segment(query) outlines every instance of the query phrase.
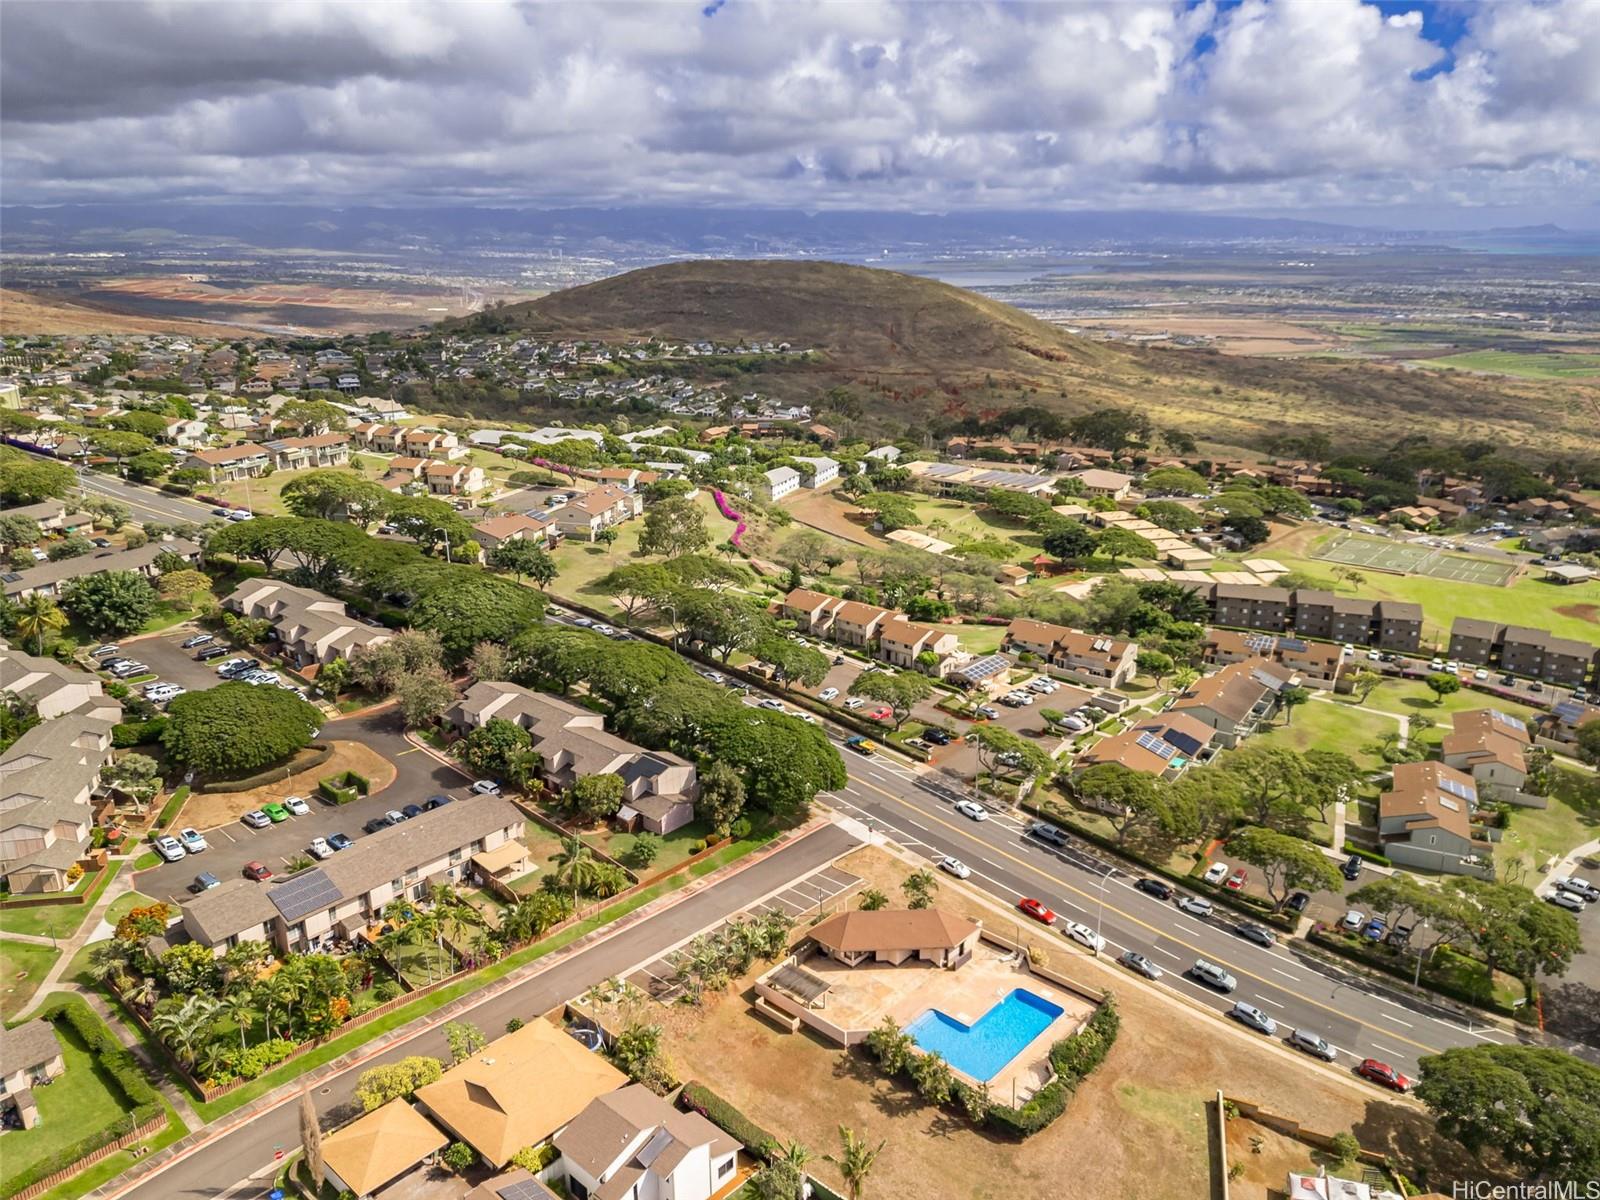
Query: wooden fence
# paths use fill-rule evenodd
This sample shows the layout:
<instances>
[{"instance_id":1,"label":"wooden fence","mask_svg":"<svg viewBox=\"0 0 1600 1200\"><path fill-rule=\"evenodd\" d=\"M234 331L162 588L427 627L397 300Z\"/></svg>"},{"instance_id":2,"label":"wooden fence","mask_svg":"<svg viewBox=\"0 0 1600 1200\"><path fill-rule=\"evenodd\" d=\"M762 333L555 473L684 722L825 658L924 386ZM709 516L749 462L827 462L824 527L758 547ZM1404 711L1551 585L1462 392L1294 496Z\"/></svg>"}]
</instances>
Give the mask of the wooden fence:
<instances>
[{"instance_id":1,"label":"wooden fence","mask_svg":"<svg viewBox=\"0 0 1600 1200\"><path fill-rule=\"evenodd\" d=\"M28 895L24 894L7 898L0 906L0 911L8 911L28 908L62 906L76 906L88 904L99 897L93 893L100 882L100 874L107 868L102 864L71 894Z\"/></svg>"},{"instance_id":2,"label":"wooden fence","mask_svg":"<svg viewBox=\"0 0 1600 1200\"><path fill-rule=\"evenodd\" d=\"M166 1127L169 1118L164 1110L159 1115L90 1153L71 1165L28 1186L13 1194L10 1200L32 1200L110 1156L153 1135Z\"/></svg>"}]
</instances>

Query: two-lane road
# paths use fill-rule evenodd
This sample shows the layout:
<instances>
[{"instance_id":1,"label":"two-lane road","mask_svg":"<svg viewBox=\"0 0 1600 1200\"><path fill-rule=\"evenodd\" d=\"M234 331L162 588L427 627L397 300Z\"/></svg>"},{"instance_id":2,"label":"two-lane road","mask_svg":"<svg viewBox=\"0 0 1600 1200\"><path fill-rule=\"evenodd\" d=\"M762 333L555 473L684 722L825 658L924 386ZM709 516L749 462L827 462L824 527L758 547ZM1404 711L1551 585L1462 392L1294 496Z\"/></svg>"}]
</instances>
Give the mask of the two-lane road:
<instances>
[{"instance_id":1,"label":"two-lane road","mask_svg":"<svg viewBox=\"0 0 1600 1200\"><path fill-rule=\"evenodd\" d=\"M1012 907L1024 896L1038 898L1058 914L1057 927L1070 920L1090 927L1106 938L1105 958L1135 949L1163 968L1163 977L1152 985L1128 972L1130 985L1171 987L1223 1014L1238 1000L1259 1007L1278 1023L1280 1038L1296 1027L1316 1032L1340 1050L1338 1061L1349 1068L1371 1056L1414 1074L1419 1057L1455 1046L1516 1041L1514 1034L1471 1021L1470 1014L1410 996L1281 945L1265 948L1234 932L1245 919L1219 906L1209 919L1199 919L1134 887L1137 877L1074 839L1074 848L1060 851L1028 834L1028 820L998 811L981 823L960 815L952 805L962 794L937 780L882 757L863 758L845 751L851 781L830 798L838 807L931 861L954 855L972 870L968 882ZM1226 997L1184 974L1199 957L1222 967L1238 980L1237 990ZM1058 933L1065 953L1088 953ZM1030 920L1018 912L1019 927Z\"/></svg>"}]
</instances>

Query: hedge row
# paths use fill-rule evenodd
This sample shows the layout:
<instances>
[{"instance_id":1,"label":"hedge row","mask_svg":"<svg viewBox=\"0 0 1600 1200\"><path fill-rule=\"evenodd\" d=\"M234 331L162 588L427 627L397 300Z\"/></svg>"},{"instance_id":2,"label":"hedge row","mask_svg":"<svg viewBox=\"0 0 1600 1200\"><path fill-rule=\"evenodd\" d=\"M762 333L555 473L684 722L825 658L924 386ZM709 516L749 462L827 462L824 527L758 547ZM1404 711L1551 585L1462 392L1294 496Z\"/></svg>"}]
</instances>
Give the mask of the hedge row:
<instances>
[{"instance_id":1,"label":"hedge row","mask_svg":"<svg viewBox=\"0 0 1600 1200\"><path fill-rule=\"evenodd\" d=\"M770 1162L773 1148L779 1143L775 1137L757 1125L731 1104L698 1082L685 1083L680 1095L680 1104L687 1109L700 1113L745 1146L748 1151L764 1162Z\"/></svg>"},{"instance_id":2,"label":"hedge row","mask_svg":"<svg viewBox=\"0 0 1600 1200\"><path fill-rule=\"evenodd\" d=\"M1248 894L1231 892L1219 886L1206 883L1199 875L1181 873L1139 857L1113 840L1076 821L1069 811L1044 806L1025 799L1019 806L1026 812L1063 827L1084 840L1137 864L1149 874L1161 877L1289 932L1293 932L1297 925L1297 920L1273 908L1272 903Z\"/></svg>"},{"instance_id":3,"label":"hedge row","mask_svg":"<svg viewBox=\"0 0 1600 1200\"><path fill-rule=\"evenodd\" d=\"M1371 948L1369 944L1356 942L1313 926L1304 939L1314 945L1409 983L1415 976L1415 960L1403 961ZM1424 989L1473 1007L1519 1019L1529 1019L1533 1011L1531 1004L1514 1010L1478 993L1425 973L1421 981Z\"/></svg>"},{"instance_id":4,"label":"hedge row","mask_svg":"<svg viewBox=\"0 0 1600 1200\"><path fill-rule=\"evenodd\" d=\"M1343 852L1357 857L1365 861L1386 867L1393 865L1391 859L1382 854L1364 849L1347 840L1343 843Z\"/></svg>"},{"instance_id":5,"label":"hedge row","mask_svg":"<svg viewBox=\"0 0 1600 1200\"><path fill-rule=\"evenodd\" d=\"M984 1122L999 1132L1021 1140L1047 1127L1064 1113L1077 1088L1105 1059L1116 1039L1121 1021L1113 997L1108 995L1080 1032L1052 1044L1049 1057L1056 1076L1020 1107L991 1103ZM965 1090L965 1085L958 1083L958 1090Z\"/></svg>"},{"instance_id":6,"label":"hedge row","mask_svg":"<svg viewBox=\"0 0 1600 1200\"><path fill-rule=\"evenodd\" d=\"M175 819L189 795L191 790L188 784L182 784L174 791L167 802L163 807L156 823L156 828L165 828Z\"/></svg>"},{"instance_id":7,"label":"hedge row","mask_svg":"<svg viewBox=\"0 0 1600 1200\"><path fill-rule=\"evenodd\" d=\"M318 792L330 802L340 805L351 803L361 796L366 796L370 790L370 779L352 770L347 770L339 774L324 778L318 782Z\"/></svg>"},{"instance_id":8,"label":"hedge row","mask_svg":"<svg viewBox=\"0 0 1600 1200\"><path fill-rule=\"evenodd\" d=\"M63 996L45 1005L39 1016L53 1022L65 1021L114 1081L132 1108L113 1122L61 1148L23 1171L0 1182L0 1194L12 1195L51 1175L69 1168L92 1153L161 1115L163 1110L159 1097L146 1079L133 1057L115 1038L83 1000L72 996Z\"/></svg>"},{"instance_id":9,"label":"hedge row","mask_svg":"<svg viewBox=\"0 0 1600 1200\"><path fill-rule=\"evenodd\" d=\"M282 782L293 775L308 771L320 765L333 755L333 747L326 744L312 743L316 753L309 761L281 765L242 779L209 782L201 786L201 790L208 793L229 793L245 791Z\"/></svg>"},{"instance_id":10,"label":"hedge row","mask_svg":"<svg viewBox=\"0 0 1600 1200\"><path fill-rule=\"evenodd\" d=\"M167 716L158 716L143 722L128 722L117 724L112 731L112 743L115 748L124 749L159 741L167 726L168 720Z\"/></svg>"}]
</instances>

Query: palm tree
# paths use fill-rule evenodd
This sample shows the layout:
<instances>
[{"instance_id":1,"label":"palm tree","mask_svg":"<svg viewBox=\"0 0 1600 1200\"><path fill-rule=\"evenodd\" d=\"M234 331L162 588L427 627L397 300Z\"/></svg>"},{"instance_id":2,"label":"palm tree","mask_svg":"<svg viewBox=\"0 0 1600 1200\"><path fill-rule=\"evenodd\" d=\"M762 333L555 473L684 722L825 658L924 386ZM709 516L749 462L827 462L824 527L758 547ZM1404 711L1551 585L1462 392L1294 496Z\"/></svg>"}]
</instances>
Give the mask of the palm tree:
<instances>
[{"instance_id":1,"label":"palm tree","mask_svg":"<svg viewBox=\"0 0 1600 1200\"><path fill-rule=\"evenodd\" d=\"M595 858L591 849L577 835L569 835L565 840L561 851L549 860L557 865L554 876L558 886L571 886L573 906L576 910L580 892L593 892L605 865Z\"/></svg>"},{"instance_id":2,"label":"palm tree","mask_svg":"<svg viewBox=\"0 0 1600 1200\"><path fill-rule=\"evenodd\" d=\"M844 1181L850 1200L859 1200L863 1194L865 1183L886 1143L883 1139L875 1149L848 1127L839 1126L841 1153L837 1156L830 1154L823 1157L838 1168Z\"/></svg>"},{"instance_id":3,"label":"palm tree","mask_svg":"<svg viewBox=\"0 0 1600 1200\"><path fill-rule=\"evenodd\" d=\"M253 1027L256 1018L254 1001L247 990L238 989L225 996L221 1003L221 1013L236 1023L239 1029L241 1052L246 1048L246 1035L249 1029Z\"/></svg>"},{"instance_id":4,"label":"palm tree","mask_svg":"<svg viewBox=\"0 0 1600 1200\"><path fill-rule=\"evenodd\" d=\"M15 627L18 634L24 638L34 638L36 645L36 654L42 655L45 636L66 627L67 618L53 600L39 593L33 593L19 605L16 612Z\"/></svg>"},{"instance_id":5,"label":"palm tree","mask_svg":"<svg viewBox=\"0 0 1600 1200\"><path fill-rule=\"evenodd\" d=\"M86 969L91 978L100 983L111 982L119 991L125 989L128 982L131 957L130 947L120 939L113 938L95 945L91 948Z\"/></svg>"},{"instance_id":6,"label":"palm tree","mask_svg":"<svg viewBox=\"0 0 1600 1200\"><path fill-rule=\"evenodd\" d=\"M227 1064L229 1052L220 1041L210 1041L200 1048L196 1060L196 1067L204 1079L215 1079L217 1075Z\"/></svg>"},{"instance_id":7,"label":"palm tree","mask_svg":"<svg viewBox=\"0 0 1600 1200\"><path fill-rule=\"evenodd\" d=\"M806 1166L812 1158L810 1151L802 1144L796 1140L785 1143L778 1143L774 1150L773 1161L779 1161L787 1163L799 1173L803 1173Z\"/></svg>"},{"instance_id":8,"label":"palm tree","mask_svg":"<svg viewBox=\"0 0 1600 1200\"><path fill-rule=\"evenodd\" d=\"M190 995L178 1006L156 1014L151 1021L151 1026L176 1053L185 1066L193 1066L196 1061L196 1052L203 1037L210 1028L218 1008L218 1001L199 995Z\"/></svg>"}]
</instances>

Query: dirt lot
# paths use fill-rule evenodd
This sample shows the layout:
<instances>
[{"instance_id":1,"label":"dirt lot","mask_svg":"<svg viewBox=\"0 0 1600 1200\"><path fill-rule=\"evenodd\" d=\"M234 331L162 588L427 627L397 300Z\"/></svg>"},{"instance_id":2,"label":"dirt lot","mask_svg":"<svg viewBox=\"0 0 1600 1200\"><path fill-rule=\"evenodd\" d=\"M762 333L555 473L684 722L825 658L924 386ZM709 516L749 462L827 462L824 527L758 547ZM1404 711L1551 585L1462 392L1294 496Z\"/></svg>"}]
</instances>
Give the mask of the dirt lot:
<instances>
[{"instance_id":1,"label":"dirt lot","mask_svg":"<svg viewBox=\"0 0 1600 1200\"><path fill-rule=\"evenodd\" d=\"M337 741L331 744L335 751L327 761L281 782L242 792L195 793L185 805L182 815L183 824L201 829L208 829L238 821L243 814L271 801L280 801L289 796L309 797L314 794L321 779L345 770L353 770L371 780L371 795L393 784L396 774L395 767L375 751L358 742Z\"/></svg>"},{"instance_id":2,"label":"dirt lot","mask_svg":"<svg viewBox=\"0 0 1600 1200\"><path fill-rule=\"evenodd\" d=\"M1196 1200L1210 1191L1205 1102L1218 1088L1329 1133L1353 1128L1366 1148L1395 1152L1410 1168L1407 1173L1438 1186L1460 1170L1482 1175L1457 1145L1440 1141L1420 1106L1376 1094L1358 1081L1294 1058L1134 982L1117 969L1044 940L1055 966L1091 986L1114 990L1123 1017L1118 1045L1054 1127L1019 1145L978 1133L952 1113L930 1108L903 1087L883 1080L862 1054L846 1054L809 1033L785 1034L752 1014L742 996L729 994L699 1010L682 1007L667 1010L669 1052L681 1077L703 1081L777 1136L798 1139L818 1154L836 1150L839 1123L887 1144L870 1184L873 1194L974 1200L1064 1195L1062 1180L1074 1180L1070 1194L1141 1200ZM898 884L909 868L880 849L863 849L839 864L899 899ZM939 905L991 923L1010 919L953 881L943 880ZM825 1182L840 1185L829 1163L812 1163Z\"/></svg>"},{"instance_id":3,"label":"dirt lot","mask_svg":"<svg viewBox=\"0 0 1600 1200\"><path fill-rule=\"evenodd\" d=\"M829 492L803 490L785 501L782 506L801 524L807 525L848 542L883 550L892 544L871 533L862 525L850 520L847 514L853 511Z\"/></svg>"}]
</instances>

